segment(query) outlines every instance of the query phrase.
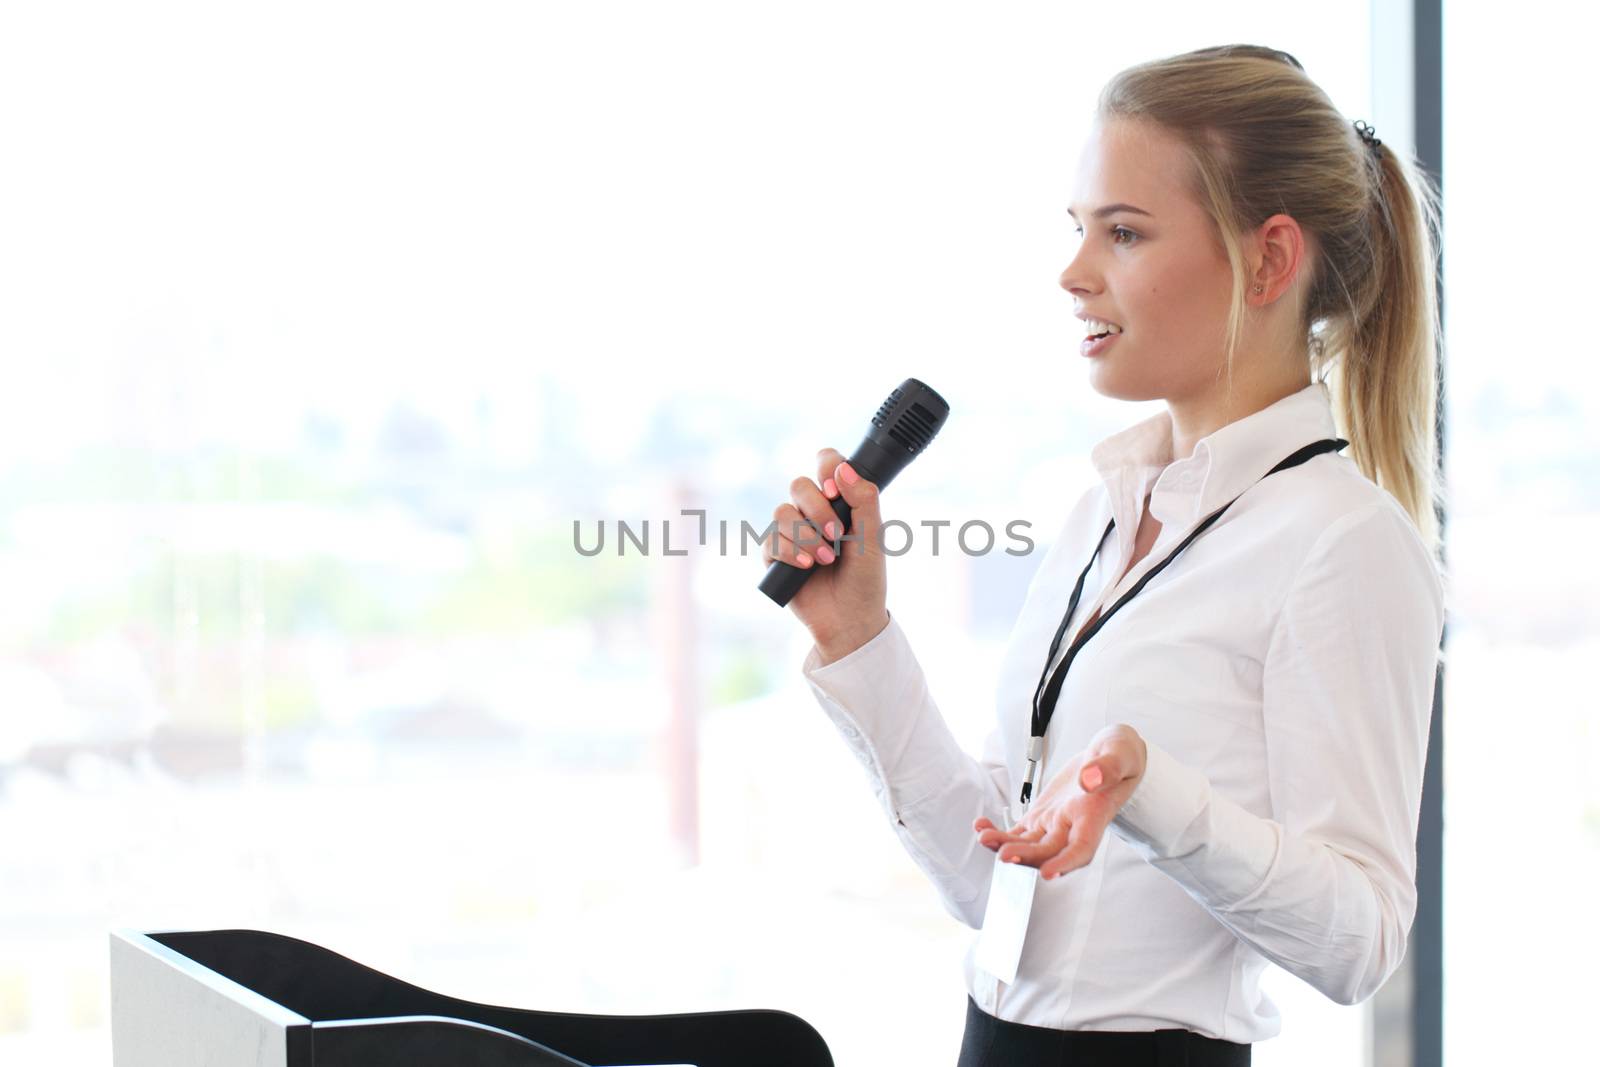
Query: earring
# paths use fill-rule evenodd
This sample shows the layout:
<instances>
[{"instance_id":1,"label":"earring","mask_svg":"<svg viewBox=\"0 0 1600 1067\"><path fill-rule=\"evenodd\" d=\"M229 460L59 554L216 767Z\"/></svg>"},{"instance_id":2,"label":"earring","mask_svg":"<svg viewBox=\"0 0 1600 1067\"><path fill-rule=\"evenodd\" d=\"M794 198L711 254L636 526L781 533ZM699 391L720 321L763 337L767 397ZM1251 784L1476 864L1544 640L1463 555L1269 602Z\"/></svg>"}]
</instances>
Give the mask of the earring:
<instances>
[{"instance_id":1,"label":"earring","mask_svg":"<svg viewBox=\"0 0 1600 1067\"><path fill-rule=\"evenodd\" d=\"M1259 294L1264 291L1262 286L1257 285L1253 287L1254 293Z\"/></svg>"}]
</instances>

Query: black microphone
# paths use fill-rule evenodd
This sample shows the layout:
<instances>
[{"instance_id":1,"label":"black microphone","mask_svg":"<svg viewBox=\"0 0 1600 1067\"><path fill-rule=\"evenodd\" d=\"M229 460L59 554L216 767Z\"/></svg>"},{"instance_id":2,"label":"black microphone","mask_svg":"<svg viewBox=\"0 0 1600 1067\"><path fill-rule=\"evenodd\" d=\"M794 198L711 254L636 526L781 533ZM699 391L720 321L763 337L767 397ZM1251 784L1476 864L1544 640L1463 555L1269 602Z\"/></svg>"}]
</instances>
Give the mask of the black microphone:
<instances>
[{"instance_id":1,"label":"black microphone","mask_svg":"<svg viewBox=\"0 0 1600 1067\"><path fill-rule=\"evenodd\" d=\"M939 394L917 379L910 378L894 389L872 418L868 433L847 461L858 474L881 489L886 487L934 438L948 417L949 406ZM798 567L774 559L758 587L780 607L786 606L816 569ZM841 524L842 533L849 533L851 526L851 508L841 495L829 501Z\"/></svg>"}]
</instances>

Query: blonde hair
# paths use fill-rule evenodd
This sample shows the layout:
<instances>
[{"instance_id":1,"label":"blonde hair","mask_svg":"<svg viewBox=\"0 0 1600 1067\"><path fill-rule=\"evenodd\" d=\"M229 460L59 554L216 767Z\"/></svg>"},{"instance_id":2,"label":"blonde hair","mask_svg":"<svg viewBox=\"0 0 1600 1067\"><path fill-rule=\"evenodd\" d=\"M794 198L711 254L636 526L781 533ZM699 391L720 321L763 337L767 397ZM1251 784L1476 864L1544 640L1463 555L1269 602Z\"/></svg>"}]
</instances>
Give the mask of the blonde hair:
<instances>
[{"instance_id":1,"label":"blonde hair","mask_svg":"<svg viewBox=\"0 0 1600 1067\"><path fill-rule=\"evenodd\" d=\"M1192 162L1192 193L1211 216L1234 279L1225 341L1229 377L1244 315L1245 264L1239 237L1278 212L1293 217L1317 242L1302 317L1311 376L1328 382L1339 432L1351 441L1351 458L1368 478L1391 493L1408 514L1437 564L1443 488L1437 470L1435 429L1438 317L1434 274L1439 222L1438 192L1420 167L1385 143L1371 148L1289 53L1252 45L1225 45L1144 63L1117 74L1103 89L1096 108L1100 117L1151 121L1181 142Z\"/></svg>"}]
</instances>

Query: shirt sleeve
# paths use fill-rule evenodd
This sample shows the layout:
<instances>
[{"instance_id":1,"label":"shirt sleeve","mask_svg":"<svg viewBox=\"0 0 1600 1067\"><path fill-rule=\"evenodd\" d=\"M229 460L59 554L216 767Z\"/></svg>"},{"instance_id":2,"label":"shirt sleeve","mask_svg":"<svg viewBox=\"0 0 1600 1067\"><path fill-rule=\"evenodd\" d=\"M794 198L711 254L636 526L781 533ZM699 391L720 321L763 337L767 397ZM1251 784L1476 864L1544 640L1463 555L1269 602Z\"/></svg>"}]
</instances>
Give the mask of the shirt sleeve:
<instances>
[{"instance_id":1,"label":"shirt sleeve","mask_svg":"<svg viewBox=\"0 0 1600 1067\"><path fill-rule=\"evenodd\" d=\"M1215 791L1204 774L1181 763L1149 736L1146 773L1111 828L1147 860L1172 878L1237 937L1340 1004L1357 1004L1374 994L1401 962L1415 913L1415 839L1444 612L1442 583L1432 559L1400 509L1380 503L1344 516L1325 530L1299 570L1274 627L1263 667L1263 721L1272 818L1262 818Z\"/></svg>"},{"instance_id":2,"label":"shirt sleeve","mask_svg":"<svg viewBox=\"0 0 1600 1067\"><path fill-rule=\"evenodd\" d=\"M982 759L975 759L960 747L934 703L924 673L892 612L884 630L855 651L825 666L814 646L801 668L818 701L865 768L876 798L909 855L934 884L947 911L968 926L981 929L995 855L980 844L971 824L981 815L999 825L1006 825L1004 793L1010 775L1002 757L998 721L987 738Z\"/></svg>"}]
</instances>

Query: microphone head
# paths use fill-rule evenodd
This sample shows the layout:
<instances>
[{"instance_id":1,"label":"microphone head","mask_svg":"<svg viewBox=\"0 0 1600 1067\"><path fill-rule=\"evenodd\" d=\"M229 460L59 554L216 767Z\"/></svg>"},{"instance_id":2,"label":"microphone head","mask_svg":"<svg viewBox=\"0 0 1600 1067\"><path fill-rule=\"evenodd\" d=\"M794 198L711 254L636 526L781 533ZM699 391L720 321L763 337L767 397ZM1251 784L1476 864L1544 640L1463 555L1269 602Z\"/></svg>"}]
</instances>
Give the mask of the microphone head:
<instances>
[{"instance_id":1,"label":"microphone head","mask_svg":"<svg viewBox=\"0 0 1600 1067\"><path fill-rule=\"evenodd\" d=\"M894 389L872 418L868 432L848 461L861 477L881 488L888 485L899 472L931 443L948 416L949 406L940 395L917 379L910 378ZM773 560L758 588L781 607L786 606L816 570L792 565L780 560ZM851 528L851 506L841 496L833 499L830 504L847 532Z\"/></svg>"},{"instance_id":2,"label":"microphone head","mask_svg":"<svg viewBox=\"0 0 1600 1067\"><path fill-rule=\"evenodd\" d=\"M949 405L938 393L918 379L908 378L889 395L872 418L869 430L851 463L881 489L930 444L944 424L949 414Z\"/></svg>"}]
</instances>

